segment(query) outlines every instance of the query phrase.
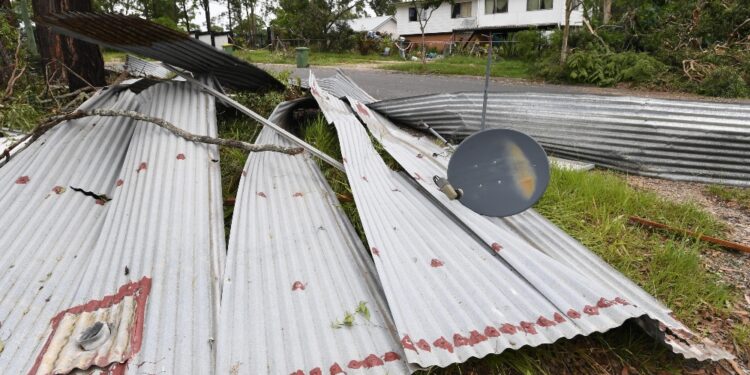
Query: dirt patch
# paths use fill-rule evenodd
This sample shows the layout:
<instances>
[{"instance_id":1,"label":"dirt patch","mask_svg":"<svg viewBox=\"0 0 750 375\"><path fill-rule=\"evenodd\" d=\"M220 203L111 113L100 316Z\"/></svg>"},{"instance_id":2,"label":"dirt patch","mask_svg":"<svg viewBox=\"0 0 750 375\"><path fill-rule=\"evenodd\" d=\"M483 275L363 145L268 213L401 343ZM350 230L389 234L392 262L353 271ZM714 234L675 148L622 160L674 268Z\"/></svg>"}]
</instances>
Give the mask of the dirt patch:
<instances>
[{"instance_id":1,"label":"dirt patch","mask_svg":"<svg viewBox=\"0 0 750 375\"><path fill-rule=\"evenodd\" d=\"M702 313L702 331L712 340L718 343L738 357L738 362L744 366L743 371L747 371L750 358L750 348L737 346L732 337L732 331L738 323L750 324L750 254L729 250L718 250L706 247L701 254L702 259L706 268L720 277L723 282L737 289L742 297L734 306L727 306L730 312L729 317L724 318L713 316L709 313ZM636 176L627 176L628 184L637 189L653 191L667 200L680 203L693 202L724 223L727 228L725 239L750 246L750 211L737 204L719 199L707 193L707 185L698 183L681 182Z\"/></svg>"}]
</instances>

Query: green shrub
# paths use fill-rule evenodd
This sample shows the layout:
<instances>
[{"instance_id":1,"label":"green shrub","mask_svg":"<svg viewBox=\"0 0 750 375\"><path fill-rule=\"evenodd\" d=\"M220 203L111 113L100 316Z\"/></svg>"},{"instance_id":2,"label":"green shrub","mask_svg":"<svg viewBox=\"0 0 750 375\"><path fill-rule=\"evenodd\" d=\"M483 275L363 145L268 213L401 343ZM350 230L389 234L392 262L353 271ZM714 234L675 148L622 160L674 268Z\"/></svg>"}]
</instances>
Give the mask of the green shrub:
<instances>
[{"instance_id":1,"label":"green shrub","mask_svg":"<svg viewBox=\"0 0 750 375\"><path fill-rule=\"evenodd\" d=\"M574 82L595 84L599 86L611 86L617 83L621 80L622 75L615 61L607 55L592 51L579 51L569 56L566 64L567 78Z\"/></svg>"},{"instance_id":2,"label":"green shrub","mask_svg":"<svg viewBox=\"0 0 750 375\"><path fill-rule=\"evenodd\" d=\"M531 60L539 57L543 48L545 48L547 44L546 40L538 30L526 30L525 31L521 31L514 34L513 39L515 43L512 43L508 53L509 57L518 57L525 60Z\"/></svg>"},{"instance_id":3,"label":"green shrub","mask_svg":"<svg viewBox=\"0 0 750 375\"><path fill-rule=\"evenodd\" d=\"M653 82L660 79L663 74L668 70L667 66L663 63L655 58L645 53L626 52L612 55L621 71L621 80L625 82L645 83L649 82Z\"/></svg>"},{"instance_id":4,"label":"green shrub","mask_svg":"<svg viewBox=\"0 0 750 375\"><path fill-rule=\"evenodd\" d=\"M720 67L715 69L706 76L700 84L697 89L700 94L712 96L727 97L743 97L748 96L750 89L738 70L731 67Z\"/></svg>"},{"instance_id":5,"label":"green shrub","mask_svg":"<svg viewBox=\"0 0 750 375\"><path fill-rule=\"evenodd\" d=\"M600 86L612 86L620 82L631 82L640 84L660 81L663 74L667 72L667 66L656 59L644 53L627 52L619 53L604 53L596 51L584 51L576 52L570 55L565 67L565 72L569 81L594 84Z\"/></svg>"}]
</instances>

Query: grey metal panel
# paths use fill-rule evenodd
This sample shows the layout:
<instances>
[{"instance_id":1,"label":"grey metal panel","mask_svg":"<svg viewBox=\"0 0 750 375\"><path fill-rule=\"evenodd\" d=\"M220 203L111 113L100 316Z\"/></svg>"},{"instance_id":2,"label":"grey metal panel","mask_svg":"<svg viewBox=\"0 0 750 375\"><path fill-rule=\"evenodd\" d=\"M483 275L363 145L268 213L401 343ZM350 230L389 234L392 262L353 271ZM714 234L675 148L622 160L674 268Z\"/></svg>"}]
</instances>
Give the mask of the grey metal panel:
<instances>
[{"instance_id":1,"label":"grey metal panel","mask_svg":"<svg viewBox=\"0 0 750 375\"><path fill-rule=\"evenodd\" d=\"M317 84L324 90L337 98L352 97L361 102L366 103L371 103L377 100L359 87L351 78L344 74L341 69L337 69L336 74L330 77L319 79ZM303 87L309 87L309 82L302 82Z\"/></svg>"},{"instance_id":2,"label":"grey metal panel","mask_svg":"<svg viewBox=\"0 0 750 375\"><path fill-rule=\"evenodd\" d=\"M435 175L445 177L450 153L436 145L430 138L408 132L395 126L390 120L351 99L352 105L373 135L396 160L413 176L425 176L416 181L439 202L488 243L499 236L505 240L516 236L528 246L524 249L516 245L503 245L498 254L521 274L532 280L541 275L570 272L583 283L597 285L613 291L627 301L637 306L646 317L643 322L651 332L658 332L658 338L670 345L674 351L688 357L702 360L731 358L731 356L719 347L694 335L689 329L672 317L670 310L586 248L533 210L528 210L520 214L504 218L492 218L476 214L457 201L449 201L429 178ZM563 296L565 301L569 299L566 282L547 281L533 283L543 293ZM554 259L557 264L541 262L546 257ZM607 330L603 325L599 330Z\"/></svg>"},{"instance_id":3,"label":"grey metal panel","mask_svg":"<svg viewBox=\"0 0 750 375\"><path fill-rule=\"evenodd\" d=\"M169 77L170 71L159 64L153 63L139 58L132 55L127 55L125 65L131 75L135 77L151 77L164 79Z\"/></svg>"},{"instance_id":4,"label":"grey metal panel","mask_svg":"<svg viewBox=\"0 0 750 375\"><path fill-rule=\"evenodd\" d=\"M217 374L335 374L337 367L350 374L400 374L408 372L396 331L367 251L341 209L335 195L318 169L315 160L307 153L295 156L267 152L251 154L247 161L237 196L229 244L227 267L224 279L217 351ZM293 145L266 126L255 143ZM285 111L295 103L282 103L269 120L282 124ZM369 319L354 312L360 302L365 302L370 315ZM355 315L353 326L339 325L347 312Z\"/></svg>"},{"instance_id":5,"label":"grey metal panel","mask_svg":"<svg viewBox=\"0 0 750 375\"><path fill-rule=\"evenodd\" d=\"M0 186L4 187L0 199L0 267L0 322L0 338L6 346L0 354L0 366L6 373L19 374L29 371L46 337L50 319L58 312L76 304L71 294L80 284L83 270L94 255L93 247L101 230L108 207L97 205L92 198L70 190L70 185L111 195L121 162L133 131L132 120L120 118L87 118L64 123L44 135L0 169ZM84 103L83 108L105 108L136 109L134 95L128 91L108 90ZM59 195L52 192L57 185L66 190ZM18 184L24 176L28 176L26 184Z\"/></svg>"},{"instance_id":6,"label":"grey metal panel","mask_svg":"<svg viewBox=\"0 0 750 375\"><path fill-rule=\"evenodd\" d=\"M554 155L593 162L599 165L636 174L680 180L750 186L750 107L745 105L622 97L567 94L505 93L490 93L487 114L489 127L505 127L525 132L533 137ZM481 118L482 93L440 94L384 101L371 104L372 108L396 121L411 125L425 122L445 136L461 139L479 130Z\"/></svg>"},{"instance_id":7,"label":"grey metal panel","mask_svg":"<svg viewBox=\"0 0 750 375\"><path fill-rule=\"evenodd\" d=\"M644 310L622 298L617 290L596 283L538 251L520 237L485 220L480 222L473 233L468 232L406 180L388 168L374 149L366 132L349 107L317 86L311 75L311 91L328 119L336 125L349 181L387 298L409 362L422 366L443 366L528 345L535 346L574 336L617 327L625 320L647 314ZM430 175L415 175L417 180L428 180ZM355 106L358 114L368 110L362 106ZM415 151L412 158L420 158Z\"/></svg>"},{"instance_id":8,"label":"grey metal panel","mask_svg":"<svg viewBox=\"0 0 750 375\"><path fill-rule=\"evenodd\" d=\"M144 373L208 374L214 370L213 344L219 300L219 285L225 252L219 166L216 147L188 142L152 125L123 118L101 118L91 117L63 124L25 150L0 170L0 185L9 186L11 191L0 197L0 223L10 230L0 233L0 269L4 270L0 278L3 294L0 298L0 337L5 343L5 349L0 355L0 367L8 373L24 373L29 370L46 338L50 320L58 311L115 293L122 284L147 276L153 280L147 304L141 351L128 363L129 371ZM156 84L137 95L127 90L101 95L86 104L87 108L117 108L134 110L165 119L191 132L216 135L214 100L185 83ZM53 186L74 186L100 194L105 193L113 199L102 205L89 196L68 189L59 195L52 191ZM30 176L26 184L14 183L21 174Z\"/></svg>"},{"instance_id":9,"label":"grey metal panel","mask_svg":"<svg viewBox=\"0 0 750 375\"><path fill-rule=\"evenodd\" d=\"M155 59L200 74L213 74L225 86L239 89L262 90L283 90L284 86L270 74L245 61L218 50L187 35L137 17L114 14L75 12L66 12L39 17L35 21L65 35L83 40Z\"/></svg>"}]
</instances>

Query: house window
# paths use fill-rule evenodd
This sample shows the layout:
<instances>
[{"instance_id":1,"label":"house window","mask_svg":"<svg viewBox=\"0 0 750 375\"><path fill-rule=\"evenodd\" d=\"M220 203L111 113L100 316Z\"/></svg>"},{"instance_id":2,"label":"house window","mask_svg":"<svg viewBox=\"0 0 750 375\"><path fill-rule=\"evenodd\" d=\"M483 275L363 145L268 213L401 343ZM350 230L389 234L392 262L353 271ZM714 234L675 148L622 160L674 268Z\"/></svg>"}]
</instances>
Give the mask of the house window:
<instances>
[{"instance_id":1,"label":"house window","mask_svg":"<svg viewBox=\"0 0 750 375\"><path fill-rule=\"evenodd\" d=\"M485 14L508 13L508 0L485 0Z\"/></svg>"},{"instance_id":2,"label":"house window","mask_svg":"<svg viewBox=\"0 0 750 375\"><path fill-rule=\"evenodd\" d=\"M452 14L451 18L464 18L471 17L471 2L461 2L453 4Z\"/></svg>"},{"instance_id":3,"label":"house window","mask_svg":"<svg viewBox=\"0 0 750 375\"><path fill-rule=\"evenodd\" d=\"M416 22L417 20L417 10L415 7L411 7L408 9L409 13L409 21L412 22Z\"/></svg>"},{"instance_id":4,"label":"house window","mask_svg":"<svg viewBox=\"0 0 750 375\"><path fill-rule=\"evenodd\" d=\"M553 9L553 0L527 0L527 11Z\"/></svg>"}]
</instances>

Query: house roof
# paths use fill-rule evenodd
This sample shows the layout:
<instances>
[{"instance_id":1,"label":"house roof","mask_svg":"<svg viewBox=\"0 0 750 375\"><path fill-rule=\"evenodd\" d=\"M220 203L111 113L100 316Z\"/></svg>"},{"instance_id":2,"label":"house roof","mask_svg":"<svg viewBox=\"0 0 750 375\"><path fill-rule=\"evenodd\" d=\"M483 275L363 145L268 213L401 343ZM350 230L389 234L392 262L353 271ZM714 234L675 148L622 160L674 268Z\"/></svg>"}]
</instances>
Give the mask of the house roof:
<instances>
[{"instance_id":1,"label":"house roof","mask_svg":"<svg viewBox=\"0 0 750 375\"><path fill-rule=\"evenodd\" d=\"M355 31L374 31L384 24L390 20L396 21L393 16L381 16L379 17L366 17L354 19L348 21L349 26Z\"/></svg>"}]
</instances>

